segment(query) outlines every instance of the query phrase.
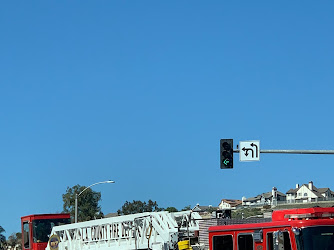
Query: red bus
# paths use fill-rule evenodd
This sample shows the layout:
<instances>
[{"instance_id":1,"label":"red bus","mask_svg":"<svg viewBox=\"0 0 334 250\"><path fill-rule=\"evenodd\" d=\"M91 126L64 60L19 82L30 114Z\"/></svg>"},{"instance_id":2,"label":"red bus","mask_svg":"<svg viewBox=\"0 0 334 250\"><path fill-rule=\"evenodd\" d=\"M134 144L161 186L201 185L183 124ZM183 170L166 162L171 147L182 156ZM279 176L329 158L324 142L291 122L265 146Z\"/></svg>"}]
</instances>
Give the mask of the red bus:
<instances>
[{"instance_id":1,"label":"red bus","mask_svg":"<svg viewBox=\"0 0 334 250\"><path fill-rule=\"evenodd\" d=\"M64 214L42 214L30 215L21 217L22 241L22 250L44 250L47 246L51 231L54 226L56 226L70 223L70 214Z\"/></svg>"},{"instance_id":2,"label":"red bus","mask_svg":"<svg viewBox=\"0 0 334 250\"><path fill-rule=\"evenodd\" d=\"M334 207L327 208L315 207L316 208L293 209L273 211L272 220L268 222L223 225L215 226L209 228L209 240L210 250L299 250L334 250Z\"/></svg>"}]
</instances>

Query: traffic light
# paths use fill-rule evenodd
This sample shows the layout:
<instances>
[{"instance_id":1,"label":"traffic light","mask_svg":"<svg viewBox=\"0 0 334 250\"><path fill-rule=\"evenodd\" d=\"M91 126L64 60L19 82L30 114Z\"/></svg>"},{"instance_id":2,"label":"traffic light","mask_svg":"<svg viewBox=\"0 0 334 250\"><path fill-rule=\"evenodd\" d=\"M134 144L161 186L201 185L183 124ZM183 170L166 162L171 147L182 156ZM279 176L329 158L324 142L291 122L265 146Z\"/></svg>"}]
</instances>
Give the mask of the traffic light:
<instances>
[{"instance_id":1,"label":"traffic light","mask_svg":"<svg viewBox=\"0 0 334 250\"><path fill-rule=\"evenodd\" d=\"M233 139L221 139L220 142L220 168L223 169L228 169L233 168Z\"/></svg>"}]
</instances>

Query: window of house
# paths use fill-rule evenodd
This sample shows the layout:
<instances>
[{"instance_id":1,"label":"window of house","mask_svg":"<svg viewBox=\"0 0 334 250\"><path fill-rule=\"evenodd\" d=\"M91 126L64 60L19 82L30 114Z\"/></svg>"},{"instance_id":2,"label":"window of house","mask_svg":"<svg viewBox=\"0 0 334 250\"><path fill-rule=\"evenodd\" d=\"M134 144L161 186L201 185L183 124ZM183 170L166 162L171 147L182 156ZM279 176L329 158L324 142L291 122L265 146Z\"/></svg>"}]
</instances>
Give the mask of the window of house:
<instances>
[{"instance_id":1,"label":"window of house","mask_svg":"<svg viewBox=\"0 0 334 250\"><path fill-rule=\"evenodd\" d=\"M213 239L213 250L233 250L233 239L232 235L221 235L219 236L214 236Z\"/></svg>"},{"instance_id":2,"label":"window of house","mask_svg":"<svg viewBox=\"0 0 334 250\"><path fill-rule=\"evenodd\" d=\"M290 236L288 232L283 232L284 248L281 250L291 250ZM267 249L269 250L273 250L275 249L274 246L273 232L269 232L271 233L267 233Z\"/></svg>"},{"instance_id":3,"label":"window of house","mask_svg":"<svg viewBox=\"0 0 334 250\"><path fill-rule=\"evenodd\" d=\"M304 193L304 197L308 196L307 195L307 193Z\"/></svg>"},{"instance_id":4,"label":"window of house","mask_svg":"<svg viewBox=\"0 0 334 250\"><path fill-rule=\"evenodd\" d=\"M298 193L298 196L301 196L301 193Z\"/></svg>"},{"instance_id":5,"label":"window of house","mask_svg":"<svg viewBox=\"0 0 334 250\"><path fill-rule=\"evenodd\" d=\"M254 249L253 246L254 245L253 240L253 236L250 234L240 234L242 235L238 235L238 249L241 250L252 250Z\"/></svg>"}]
</instances>

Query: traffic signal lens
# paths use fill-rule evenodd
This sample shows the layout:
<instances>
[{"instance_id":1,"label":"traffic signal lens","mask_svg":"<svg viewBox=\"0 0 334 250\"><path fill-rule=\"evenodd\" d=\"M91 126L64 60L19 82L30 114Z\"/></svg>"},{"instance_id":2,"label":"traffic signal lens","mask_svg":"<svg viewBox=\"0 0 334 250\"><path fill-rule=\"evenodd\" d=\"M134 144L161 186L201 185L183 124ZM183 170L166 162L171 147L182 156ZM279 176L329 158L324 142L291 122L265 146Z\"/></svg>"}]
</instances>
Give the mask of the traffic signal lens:
<instances>
[{"instance_id":1,"label":"traffic signal lens","mask_svg":"<svg viewBox=\"0 0 334 250\"><path fill-rule=\"evenodd\" d=\"M225 142L223 144L223 148L226 150L230 150L231 149L231 145L229 143Z\"/></svg>"}]
</instances>

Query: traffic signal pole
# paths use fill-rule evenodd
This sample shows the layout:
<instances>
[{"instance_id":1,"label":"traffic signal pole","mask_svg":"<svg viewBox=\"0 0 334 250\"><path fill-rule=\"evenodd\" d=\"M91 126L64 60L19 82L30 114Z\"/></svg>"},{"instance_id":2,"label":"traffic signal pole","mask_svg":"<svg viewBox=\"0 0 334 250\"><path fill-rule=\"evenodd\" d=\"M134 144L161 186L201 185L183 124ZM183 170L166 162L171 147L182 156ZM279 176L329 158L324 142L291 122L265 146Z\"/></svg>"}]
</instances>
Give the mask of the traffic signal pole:
<instances>
[{"instance_id":1,"label":"traffic signal pole","mask_svg":"<svg viewBox=\"0 0 334 250\"><path fill-rule=\"evenodd\" d=\"M274 150L276 149L270 150L266 150L260 149L260 153L271 153L288 154L334 154L334 150ZM240 153L240 149L233 149L233 153Z\"/></svg>"},{"instance_id":2,"label":"traffic signal pole","mask_svg":"<svg viewBox=\"0 0 334 250\"><path fill-rule=\"evenodd\" d=\"M239 162L260 161L260 154L266 153L277 154L316 154L320 154L324 155L325 154L329 155L330 154L334 155L334 150L287 150L285 149L281 150L273 149L265 150L260 148L260 141L256 140L240 141L240 144L236 146L237 148L233 150L233 139L220 139L220 169L233 169L233 153L239 153Z\"/></svg>"}]
</instances>

